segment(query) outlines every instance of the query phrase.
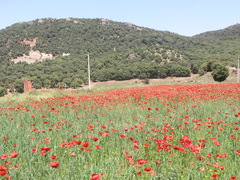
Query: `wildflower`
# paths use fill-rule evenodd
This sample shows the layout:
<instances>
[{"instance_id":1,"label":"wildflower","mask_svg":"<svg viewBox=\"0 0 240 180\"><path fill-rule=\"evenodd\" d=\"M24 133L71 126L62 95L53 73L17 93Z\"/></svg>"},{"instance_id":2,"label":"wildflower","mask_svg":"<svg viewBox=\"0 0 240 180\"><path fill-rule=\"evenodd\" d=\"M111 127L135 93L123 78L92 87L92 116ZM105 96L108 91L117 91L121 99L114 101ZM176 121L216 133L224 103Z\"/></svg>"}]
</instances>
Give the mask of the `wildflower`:
<instances>
[{"instance_id":1,"label":"wildflower","mask_svg":"<svg viewBox=\"0 0 240 180\"><path fill-rule=\"evenodd\" d=\"M212 177L212 179L217 179L218 178L217 174L213 174Z\"/></svg>"},{"instance_id":2,"label":"wildflower","mask_svg":"<svg viewBox=\"0 0 240 180\"><path fill-rule=\"evenodd\" d=\"M99 174L92 174L92 178L89 180L99 180L100 178L101 177L97 175Z\"/></svg>"},{"instance_id":3,"label":"wildflower","mask_svg":"<svg viewBox=\"0 0 240 180\"><path fill-rule=\"evenodd\" d=\"M33 153L37 152L37 149L35 148L30 151Z\"/></svg>"},{"instance_id":4,"label":"wildflower","mask_svg":"<svg viewBox=\"0 0 240 180\"><path fill-rule=\"evenodd\" d=\"M56 169L59 167L59 163L57 161L53 161L49 163L49 165Z\"/></svg>"},{"instance_id":5,"label":"wildflower","mask_svg":"<svg viewBox=\"0 0 240 180\"><path fill-rule=\"evenodd\" d=\"M71 156L74 157L77 155L75 153L71 153Z\"/></svg>"},{"instance_id":6,"label":"wildflower","mask_svg":"<svg viewBox=\"0 0 240 180\"><path fill-rule=\"evenodd\" d=\"M101 149L100 145L96 145L97 150L98 149Z\"/></svg>"},{"instance_id":7,"label":"wildflower","mask_svg":"<svg viewBox=\"0 0 240 180\"><path fill-rule=\"evenodd\" d=\"M18 153L14 152L11 153L11 158L16 158L18 155Z\"/></svg>"},{"instance_id":8,"label":"wildflower","mask_svg":"<svg viewBox=\"0 0 240 180\"><path fill-rule=\"evenodd\" d=\"M143 170L146 171L151 171L151 168L149 167L147 167Z\"/></svg>"},{"instance_id":9,"label":"wildflower","mask_svg":"<svg viewBox=\"0 0 240 180\"><path fill-rule=\"evenodd\" d=\"M94 141L98 141L98 138L96 137L93 138Z\"/></svg>"},{"instance_id":10,"label":"wildflower","mask_svg":"<svg viewBox=\"0 0 240 180\"><path fill-rule=\"evenodd\" d=\"M0 165L0 175L3 176L7 173L7 167L3 166Z\"/></svg>"},{"instance_id":11,"label":"wildflower","mask_svg":"<svg viewBox=\"0 0 240 180\"><path fill-rule=\"evenodd\" d=\"M50 158L54 159L55 160L56 160L56 156L54 155L53 154Z\"/></svg>"}]
</instances>

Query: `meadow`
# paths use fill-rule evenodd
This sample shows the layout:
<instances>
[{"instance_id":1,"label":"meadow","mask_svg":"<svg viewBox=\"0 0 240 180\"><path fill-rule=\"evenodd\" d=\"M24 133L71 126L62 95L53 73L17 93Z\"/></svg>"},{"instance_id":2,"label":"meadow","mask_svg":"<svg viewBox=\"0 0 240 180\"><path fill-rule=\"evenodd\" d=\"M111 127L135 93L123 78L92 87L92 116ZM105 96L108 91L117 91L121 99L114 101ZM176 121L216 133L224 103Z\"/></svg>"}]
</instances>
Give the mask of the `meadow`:
<instances>
[{"instance_id":1,"label":"meadow","mask_svg":"<svg viewBox=\"0 0 240 180\"><path fill-rule=\"evenodd\" d=\"M0 179L29 179L33 180L46 179L74 180L79 179L89 180L144 179L162 180L177 179L187 180L220 179L239 179L240 173L240 150L239 123L240 108L239 103L240 85L232 83L218 84L168 85L151 86L104 91L86 92L77 91L73 92L59 92L49 98L47 94L37 98L21 98L3 99L0 104L0 157Z\"/></svg>"}]
</instances>

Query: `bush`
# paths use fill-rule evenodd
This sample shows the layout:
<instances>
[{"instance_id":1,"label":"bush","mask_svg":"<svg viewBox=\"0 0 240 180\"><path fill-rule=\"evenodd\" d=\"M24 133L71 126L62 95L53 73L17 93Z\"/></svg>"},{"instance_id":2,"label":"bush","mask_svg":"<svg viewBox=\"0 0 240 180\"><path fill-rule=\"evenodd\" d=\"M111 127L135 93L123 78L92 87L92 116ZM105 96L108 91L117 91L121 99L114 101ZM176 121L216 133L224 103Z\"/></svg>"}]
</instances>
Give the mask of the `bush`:
<instances>
[{"instance_id":1,"label":"bush","mask_svg":"<svg viewBox=\"0 0 240 180\"><path fill-rule=\"evenodd\" d=\"M3 87L0 87L0 97L1 97L7 94L7 89Z\"/></svg>"},{"instance_id":2,"label":"bush","mask_svg":"<svg viewBox=\"0 0 240 180\"><path fill-rule=\"evenodd\" d=\"M146 83L144 84L149 84L149 79L147 77L144 82Z\"/></svg>"},{"instance_id":3,"label":"bush","mask_svg":"<svg viewBox=\"0 0 240 180\"><path fill-rule=\"evenodd\" d=\"M215 81L222 82L222 81L226 80L226 79L229 75L229 69L221 65L218 65L220 66L216 66L218 67L213 71L212 76Z\"/></svg>"}]
</instances>

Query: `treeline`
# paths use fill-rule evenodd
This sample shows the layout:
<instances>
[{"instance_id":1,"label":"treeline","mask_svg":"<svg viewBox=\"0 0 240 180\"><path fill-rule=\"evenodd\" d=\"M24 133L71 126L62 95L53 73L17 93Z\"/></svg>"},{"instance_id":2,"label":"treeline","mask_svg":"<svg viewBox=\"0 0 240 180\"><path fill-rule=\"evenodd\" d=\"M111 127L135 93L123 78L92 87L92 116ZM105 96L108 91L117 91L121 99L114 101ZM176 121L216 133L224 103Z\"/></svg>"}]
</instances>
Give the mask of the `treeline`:
<instances>
[{"instance_id":1,"label":"treeline","mask_svg":"<svg viewBox=\"0 0 240 180\"><path fill-rule=\"evenodd\" d=\"M189 67L190 67L188 60L184 60L183 56L172 50L159 48L147 49L139 49L134 52L122 53L117 53L97 58L92 58L90 53L91 77L92 82L93 81L122 80L126 80L134 78L138 78L142 79L149 78L165 78L169 76L185 77L190 76L191 72ZM13 90L16 83L15 81L21 79L27 79L33 82L34 88L38 89L44 87L50 88L58 87L58 85L66 85L69 87L76 87L76 82L78 80L77 87L81 85L81 83L88 83L87 66L87 56L75 55L69 55L71 56L58 57L54 60L48 60L31 64L27 64L26 62L19 62L15 64L11 61L3 64L0 68L0 85Z\"/></svg>"}]
</instances>

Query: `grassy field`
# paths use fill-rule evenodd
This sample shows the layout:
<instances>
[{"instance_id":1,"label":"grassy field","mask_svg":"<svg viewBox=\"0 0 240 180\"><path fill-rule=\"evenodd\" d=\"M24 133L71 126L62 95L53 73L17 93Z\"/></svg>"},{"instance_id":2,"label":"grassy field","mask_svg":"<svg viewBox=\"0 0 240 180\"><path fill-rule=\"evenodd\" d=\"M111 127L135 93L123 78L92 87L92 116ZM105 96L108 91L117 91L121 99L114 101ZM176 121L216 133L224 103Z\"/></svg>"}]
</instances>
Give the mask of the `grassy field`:
<instances>
[{"instance_id":1,"label":"grassy field","mask_svg":"<svg viewBox=\"0 0 240 180\"><path fill-rule=\"evenodd\" d=\"M8 97L1 98L0 111L1 124L0 129L0 154L1 158L0 165L0 176L4 179L82 179L130 179L202 179L233 179L239 177L240 144L239 129L239 104L240 84L219 84L157 85L105 91L94 90L90 93L83 89L72 91L32 92L21 95L15 94ZM174 78L169 80L174 84Z\"/></svg>"}]
</instances>

